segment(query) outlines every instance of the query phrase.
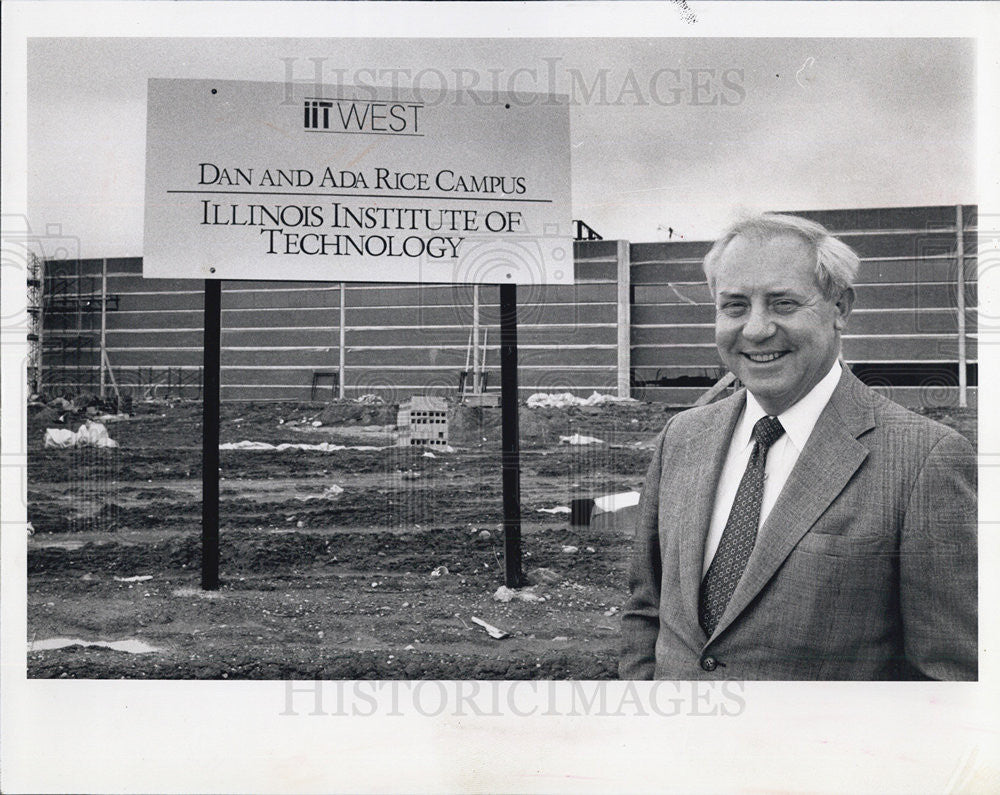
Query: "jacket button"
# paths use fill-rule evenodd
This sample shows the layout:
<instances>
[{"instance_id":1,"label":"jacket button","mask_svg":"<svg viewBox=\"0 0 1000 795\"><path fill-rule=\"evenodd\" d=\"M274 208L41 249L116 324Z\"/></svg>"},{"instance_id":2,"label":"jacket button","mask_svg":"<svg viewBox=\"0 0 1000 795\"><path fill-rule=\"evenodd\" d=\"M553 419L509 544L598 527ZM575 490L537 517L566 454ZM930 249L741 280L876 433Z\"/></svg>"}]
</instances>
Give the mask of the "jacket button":
<instances>
[{"instance_id":1,"label":"jacket button","mask_svg":"<svg viewBox=\"0 0 1000 795\"><path fill-rule=\"evenodd\" d=\"M718 665L717 660L713 657L709 656L702 659L701 664L702 669L708 672L714 671Z\"/></svg>"}]
</instances>

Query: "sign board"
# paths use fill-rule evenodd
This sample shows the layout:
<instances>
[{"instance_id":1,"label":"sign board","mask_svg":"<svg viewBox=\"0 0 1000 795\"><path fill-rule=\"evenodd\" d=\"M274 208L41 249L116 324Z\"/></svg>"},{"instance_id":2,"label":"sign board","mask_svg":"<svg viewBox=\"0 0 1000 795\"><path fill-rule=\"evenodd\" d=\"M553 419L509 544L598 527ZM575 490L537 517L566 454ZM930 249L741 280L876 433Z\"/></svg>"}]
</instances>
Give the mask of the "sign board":
<instances>
[{"instance_id":1,"label":"sign board","mask_svg":"<svg viewBox=\"0 0 1000 795\"><path fill-rule=\"evenodd\" d=\"M426 91L424 96L398 89L213 80L151 79L148 84L146 183L143 265L144 277L434 283L573 284L568 99L551 95Z\"/></svg>"}]
</instances>

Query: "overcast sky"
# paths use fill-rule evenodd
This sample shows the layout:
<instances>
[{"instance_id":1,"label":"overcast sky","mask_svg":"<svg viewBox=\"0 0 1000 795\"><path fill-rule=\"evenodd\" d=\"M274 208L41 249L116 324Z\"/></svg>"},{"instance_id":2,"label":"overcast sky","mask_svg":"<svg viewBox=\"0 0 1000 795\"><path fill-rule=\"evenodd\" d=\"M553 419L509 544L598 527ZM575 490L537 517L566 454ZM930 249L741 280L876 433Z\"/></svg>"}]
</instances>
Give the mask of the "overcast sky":
<instances>
[{"instance_id":1,"label":"overcast sky","mask_svg":"<svg viewBox=\"0 0 1000 795\"><path fill-rule=\"evenodd\" d=\"M29 220L36 231L59 223L63 234L78 237L82 256L136 256L142 253L146 88L148 77L207 78L282 81L287 77L312 81L318 68L326 82L414 85L430 93L444 85L567 93L571 98L573 212L605 237L645 241L665 239L668 225L689 240L711 238L738 212L753 209L803 210L976 202L975 43L956 39L279 39L32 39L28 52Z\"/></svg>"}]
</instances>

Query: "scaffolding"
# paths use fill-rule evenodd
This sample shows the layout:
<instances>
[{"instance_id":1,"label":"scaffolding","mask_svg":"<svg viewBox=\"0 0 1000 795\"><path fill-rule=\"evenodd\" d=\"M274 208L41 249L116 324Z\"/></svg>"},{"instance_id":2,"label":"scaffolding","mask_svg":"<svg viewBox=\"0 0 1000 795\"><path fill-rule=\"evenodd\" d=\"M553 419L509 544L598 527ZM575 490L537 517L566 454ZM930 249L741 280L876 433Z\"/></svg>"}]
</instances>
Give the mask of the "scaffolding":
<instances>
[{"instance_id":1,"label":"scaffolding","mask_svg":"<svg viewBox=\"0 0 1000 795\"><path fill-rule=\"evenodd\" d=\"M43 286L44 270L44 262L32 252L29 255L27 281L27 304L28 326L27 336L28 346L27 383L29 396L42 393L43 375L43 364L44 294Z\"/></svg>"},{"instance_id":2,"label":"scaffolding","mask_svg":"<svg viewBox=\"0 0 1000 795\"><path fill-rule=\"evenodd\" d=\"M106 294L106 260L103 260L99 287L97 275L83 273L83 263L78 260L48 260L42 269L39 317L44 316L48 332L39 341L40 361L44 363L46 374L45 381L50 388L70 397L86 392L104 396L105 374L110 372L105 340L106 312L118 310L119 296Z\"/></svg>"}]
</instances>

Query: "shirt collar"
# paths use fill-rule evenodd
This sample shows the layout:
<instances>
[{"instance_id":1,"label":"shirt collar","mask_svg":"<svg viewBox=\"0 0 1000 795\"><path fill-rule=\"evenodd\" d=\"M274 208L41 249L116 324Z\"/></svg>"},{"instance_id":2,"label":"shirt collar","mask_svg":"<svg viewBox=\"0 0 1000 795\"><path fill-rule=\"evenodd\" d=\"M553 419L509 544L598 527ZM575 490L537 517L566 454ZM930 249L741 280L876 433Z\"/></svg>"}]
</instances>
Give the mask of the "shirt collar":
<instances>
[{"instance_id":1,"label":"shirt collar","mask_svg":"<svg viewBox=\"0 0 1000 795\"><path fill-rule=\"evenodd\" d=\"M777 417L789 439L798 452L802 451L818 420L820 415L832 396L839 382L842 370L839 361L835 361L829 372L803 398ZM734 438L739 442L741 450L752 443L752 430L757 421L768 414L747 389L746 394L746 403L742 418L736 429Z\"/></svg>"}]
</instances>

